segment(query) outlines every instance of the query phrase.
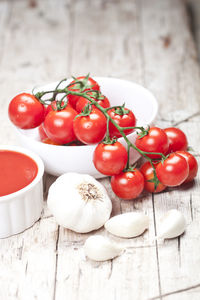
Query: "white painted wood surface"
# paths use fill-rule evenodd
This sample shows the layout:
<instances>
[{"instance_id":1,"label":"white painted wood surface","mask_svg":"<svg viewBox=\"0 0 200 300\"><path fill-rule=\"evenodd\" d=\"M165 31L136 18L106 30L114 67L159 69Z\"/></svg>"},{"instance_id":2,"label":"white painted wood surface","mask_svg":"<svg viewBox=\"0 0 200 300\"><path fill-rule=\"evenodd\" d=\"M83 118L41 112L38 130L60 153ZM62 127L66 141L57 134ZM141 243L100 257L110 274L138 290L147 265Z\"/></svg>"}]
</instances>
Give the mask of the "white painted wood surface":
<instances>
[{"instance_id":1,"label":"white painted wood surface","mask_svg":"<svg viewBox=\"0 0 200 300\"><path fill-rule=\"evenodd\" d=\"M33 86L61 79L67 76L85 74L89 72L93 75L118 77L138 82L151 90L157 97L160 107L157 123L163 127L173 124L184 130L198 160L200 155L200 117L200 76L195 45L189 28L187 12L184 3L179 0L146 0L141 1L99 0L79 0L7 1L1 0L0 5L0 79L1 98L0 133L1 144L17 144L16 138L7 117L7 107L10 100L14 95ZM23 233L0 241L0 299L7 300L18 299L22 300L77 299L141 300L146 299L200 300L200 229L199 176L194 183L156 195L144 193L135 201L121 201L115 197L110 188L109 179L100 180L107 189L113 202L113 215L132 210L143 210L150 218L150 228L144 235L138 238L126 240L111 236L102 229L95 233L106 235L111 239L129 247L125 254L111 261L100 263L91 262L83 257L83 243L90 234L77 234L59 227L44 204L44 211L42 217L34 226ZM151 242L159 225L159 219L169 208L177 208L184 213L188 225L186 233L179 238L159 244ZM46 199L48 188L55 178L46 174L44 178L45 188L44 194Z\"/></svg>"}]
</instances>

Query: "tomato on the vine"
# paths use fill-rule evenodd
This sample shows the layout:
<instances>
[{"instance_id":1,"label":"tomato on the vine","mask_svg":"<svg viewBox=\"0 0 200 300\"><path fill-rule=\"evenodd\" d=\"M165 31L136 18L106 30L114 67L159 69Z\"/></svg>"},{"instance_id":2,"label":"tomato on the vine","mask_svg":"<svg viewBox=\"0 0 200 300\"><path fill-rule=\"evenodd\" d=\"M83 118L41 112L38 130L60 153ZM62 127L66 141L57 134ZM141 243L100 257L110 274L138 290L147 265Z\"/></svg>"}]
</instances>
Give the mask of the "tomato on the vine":
<instances>
[{"instance_id":1,"label":"tomato on the vine","mask_svg":"<svg viewBox=\"0 0 200 300\"><path fill-rule=\"evenodd\" d=\"M135 116L132 111L127 108L126 109L123 105L122 107L114 108L113 108L109 110L108 111L109 116L120 126L123 127L134 127L136 123L136 119ZM119 131L111 121L109 123L109 129L110 137L121 137L121 133ZM126 135L131 133L135 129L128 129L123 131Z\"/></svg>"},{"instance_id":2,"label":"tomato on the vine","mask_svg":"<svg viewBox=\"0 0 200 300\"><path fill-rule=\"evenodd\" d=\"M181 184L185 181L188 176L189 172L189 167L187 162L185 158L182 156L176 153L172 153L163 161L165 162L161 161L157 166L156 169L156 173L158 178L161 183L167 186L177 186Z\"/></svg>"},{"instance_id":3,"label":"tomato on the vine","mask_svg":"<svg viewBox=\"0 0 200 300\"><path fill-rule=\"evenodd\" d=\"M100 143L96 148L93 155L93 161L94 165L99 172L105 175L111 176L117 174L119 174L125 167L127 163L128 157L127 151L125 147L119 142L113 142L115 143L111 144Z\"/></svg>"},{"instance_id":4,"label":"tomato on the vine","mask_svg":"<svg viewBox=\"0 0 200 300\"><path fill-rule=\"evenodd\" d=\"M189 166L189 174L185 181L183 182L186 183L191 181L196 177L198 169L198 164L196 159L193 155L186 151L176 151L176 153L184 157L186 160Z\"/></svg>"},{"instance_id":5,"label":"tomato on the vine","mask_svg":"<svg viewBox=\"0 0 200 300\"><path fill-rule=\"evenodd\" d=\"M95 97L95 94L91 92L88 92L88 96L89 96L98 103L101 107L106 108L110 107L110 103L108 99L108 98L103 95L96 95ZM83 97L79 97L76 103L76 111L79 113L83 110L88 103L90 103L91 102L87 99Z\"/></svg>"},{"instance_id":6,"label":"tomato on the vine","mask_svg":"<svg viewBox=\"0 0 200 300\"><path fill-rule=\"evenodd\" d=\"M13 98L10 103L8 109L8 111L9 117L13 124L18 127L22 129L29 129L34 128L40 125L44 120L44 107L38 100L35 96L27 93L21 93Z\"/></svg>"},{"instance_id":7,"label":"tomato on the vine","mask_svg":"<svg viewBox=\"0 0 200 300\"><path fill-rule=\"evenodd\" d=\"M165 132L161 128L155 127L151 127L148 132L147 134L142 137L139 134L136 140L136 147L137 147L141 150L147 152L156 152L161 153L165 155L167 152L169 147L169 143L168 138ZM157 154L145 154L149 157L153 159L161 158L161 156Z\"/></svg>"},{"instance_id":8,"label":"tomato on the vine","mask_svg":"<svg viewBox=\"0 0 200 300\"><path fill-rule=\"evenodd\" d=\"M56 143L61 144L69 143L70 142L76 139L73 128L73 121L76 116L77 116L77 113L73 108L67 107L65 109L58 111L50 111L47 115L44 122L44 128L47 135L50 139Z\"/></svg>"},{"instance_id":9,"label":"tomato on the vine","mask_svg":"<svg viewBox=\"0 0 200 300\"><path fill-rule=\"evenodd\" d=\"M106 129L107 121L105 115L98 109L94 107L91 107L91 111L90 108L87 115L79 115L74 119L73 124L74 132L78 140L85 144L95 144L100 142L104 137L106 133Z\"/></svg>"},{"instance_id":10,"label":"tomato on the vine","mask_svg":"<svg viewBox=\"0 0 200 300\"><path fill-rule=\"evenodd\" d=\"M138 169L133 169L135 170L122 172L120 174L112 176L111 179L111 186L114 193L120 198L127 200L131 200L139 196L142 191L143 191L144 185L144 178L142 174Z\"/></svg>"},{"instance_id":11,"label":"tomato on the vine","mask_svg":"<svg viewBox=\"0 0 200 300\"><path fill-rule=\"evenodd\" d=\"M164 130L168 137L169 143L169 148L168 152L175 152L180 150L185 151L187 150L188 144L187 138L185 134L182 130L179 129L174 127L168 127L170 128L165 128Z\"/></svg>"},{"instance_id":12,"label":"tomato on the vine","mask_svg":"<svg viewBox=\"0 0 200 300\"><path fill-rule=\"evenodd\" d=\"M145 190L151 193L158 193L162 191L166 188L166 186L159 182L157 186L158 187L155 187L155 183L151 181L154 179L154 170L150 162L148 161L147 160L140 168L140 172L143 174L144 178L144 186ZM157 162L153 162L153 164L156 170L156 168L158 163Z\"/></svg>"},{"instance_id":13,"label":"tomato on the vine","mask_svg":"<svg viewBox=\"0 0 200 300\"><path fill-rule=\"evenodd\" d=\"M76 92L81 92L85 91L90 90L90 89L99 91L100 89L100 87L96 81L92 78L87 75L88 76L82 76L78 77L71 82L70 84L72 84L68 89L68 90ZM68 97L70 103L75 110L76 107L76 103L78 100L78 99L80 96L70 94L66 97Z\"/></svg>"}]
</instances>

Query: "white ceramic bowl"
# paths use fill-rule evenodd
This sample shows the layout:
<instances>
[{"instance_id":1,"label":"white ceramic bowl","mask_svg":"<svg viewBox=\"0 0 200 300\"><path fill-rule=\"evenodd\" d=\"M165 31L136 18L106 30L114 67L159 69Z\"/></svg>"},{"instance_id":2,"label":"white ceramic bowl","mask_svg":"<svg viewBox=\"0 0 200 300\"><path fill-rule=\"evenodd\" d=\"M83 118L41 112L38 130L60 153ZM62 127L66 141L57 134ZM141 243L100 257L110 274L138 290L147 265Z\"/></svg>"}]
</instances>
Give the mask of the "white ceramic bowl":
<instances>
[{"instance_id":1,"label":"white ceramic bowl","mask_svg":"<svg viewBox=\"0 0 200 300\"><path fill-rule=\"evenodd\" d=\"M95 145L81 146L58 146L46 144L39 141L38 129L37 128L29 130L21 130L16 128L16 131L22 145L26 148L30 149L39 155L43 160L45 167L45 171L53 175L59 176L60 175L67 172L76 172L89 174L97 178L104 177L95 168L92 161L93 153L96 146ZM122 105L125 101L125 106L133 111L137 119L137 126L150 124L154 121L158 110L158 104L153 94L143 87L135 83L128 81L114 78L100 77L96 77L95 79L100 85L102 93L108 97L112 106L117 105ZM35 92L40 91L45 91L54 89L58 82L49 84L36 89ZM131 163L136 162L140 156L137 152L131 149L130 157ZM128 136L134 144L136 133L134 132ZM122 138L118 140L125 145L126 144Z\"/></svg>"},{"instance_id":2,"label":"white ceramic bowl","mask_svg":"<svg viewBox=\"0 0 200 300\"><path fill-rule=\"evenodd\" d=\"M43 205L43 185L42 178L44 171L44 165L42 161L38 155L27 149L22 148L22 147L6 145L0 145L0 150L8 150L18 152L26 155L33 159L36 163L38 168L38 172L35 178L30 184L14 193L0 197L0 238L4 238L21 232L31 226L40 218Z\"/></svg>"}]
</instances>

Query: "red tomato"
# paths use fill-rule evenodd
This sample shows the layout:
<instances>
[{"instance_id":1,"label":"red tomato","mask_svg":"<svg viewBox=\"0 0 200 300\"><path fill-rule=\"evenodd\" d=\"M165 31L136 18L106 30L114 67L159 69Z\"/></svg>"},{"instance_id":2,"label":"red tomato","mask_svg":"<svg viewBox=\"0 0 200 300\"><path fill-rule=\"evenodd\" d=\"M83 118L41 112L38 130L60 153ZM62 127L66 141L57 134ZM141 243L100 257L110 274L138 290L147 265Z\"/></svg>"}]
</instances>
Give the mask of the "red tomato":
<instances>
[{"instance_id":1,"label":"red tomato","mask_svg":"<svg viewBox=\"0 0 200 300\"><path fill-rule=\"evenodd\" d=\"M144 178L144 187L146 191L153 193L158 193L162 191L167 187L161 183L160 182L155 190L155 184L153 182L149 182L149 180L152 180L154 176L153 169L153 168L150 162L148 161L147 160L140 168L140 172L143 174ZM157 163L153 163L155 168L157 167Z\"/></svg>"},{"instance_id":2,"label":"red tomato","mask_svg":"<svg viewBox=\"0 0 200 300\"><path fill-rule=\"evenodd\" d=\"M136 140L136 147L137 147L141 150L147 152L157 152L161 153L165 155L167 153L169 146L168 138L165 132L161 129L157 127L153 127L149 130L148 134L141 138L138 136ZM160 155L148 154L147 155L147 156L154 159L162 157Z\"/></svg>"},{"instance_id":3,"label":"red tomato","mask_svg":"<svg viewBox=\"0 0 200 300\"><path fill-rule=\"evenodd\" d=\"M163 161L165 162L161 162L157 165L156 172L158 178L161 183L167 186L177 186L181 184L185 181L188 176L189 172L189 167L187 162L185 158L182 156L176 153L171 153L168 158Z\"/></svg>"},{"instance_id":4,"label":"red tomato","mask_svg":"<svg viewBox=\"0 0 200 300\"><path fill-rule=\"evenodd\" d=\"M123 108L125 107L121 108L115 108L108 110L108 113L110 116L119 126L124 127L134 127L136 123L136 119L132 111L127 108ZM121 135L117 128L111 122L110 121L109 126L110 137L121 137ZM127 129L129 130L124 130L124 132L126 135L131 133L135 129Z\"/></svg>"},{"instance_id":5,"label":"red tomato","mask_svg":"<svg viewBox=\"0 0 200 300\"><path fill-rule=\"evenodd\" d=\"M169 143L169 148L168 153L175 152L181 150L186 151L188 146L188 142L185 133L181 130L177 128L171 127L164 129L164 130L168 137Z\"/></svg>"},{"instance_id":6,"label":"red tomato","mask_svg":"<svg viewBox=\"0 0 200 300\"><path fill-rule=\"evenodd\" d=\"M88 103L90 103L90 101L83 97L79 97L77 102L76 105L76 110L79 114L81 112ZM107 97L106 97L102 95L100 95L104 97L104 99L95 99L97 98L90 96L92 95L89 95L93 93L88 93L88 97L89 96L98 103L101 107L106 108L110 107L110 103Z\"/></svg>"},{"instance_id":7,"label":"red tomato","mask_svg":"<svg viewBox=\"0 0 200 300\"><path fill-rule=\"evenodd\" d=\"M144 185L144 178L142 174L138 169L135 169L132 171L121 172L120 174L112 176L111 179L111 185L112 189L116 195L120 198L127 200L131 200L139 196L139 194L143 191Z\"/></svg>"},{"instance_id":8,"label":"red tomato","mask_svg":"<svg viewBox=\"0 0 200 300\"><path fill-rule=\"evenodd\" d=\"M94 165L99 172L105 175L111 176L112 175L119 174L126 166L128 158L127 150L126 149L121 143L117 142L116 142L112 144L107 144L101 143L97 146L94 152L93 159L93 161Z\"/></svg>"},{"instance_id":9,"label":"red tomato","mask_svg":"<svg viewBox=\"0 0 200 300\"><path fill-rule=\"evenodd\" d=\"M100 87L96 81L90 77L87 78L87 76L81 76L76 78L77 80L82 82L84 84L76 83L74 79L71 83L75 83L67 89L76 92L81 92L86 91L91 89L100 91ZM77 99L81 96L71 95L70 94L66 97L68 97L69 101L73 108L76 108L76 102L79 100Z\"/></svg>"},{"instance_id":10,"label":"red tomato","mask_svg":"<svg viewBox=\"0 0 200 300\"><path fill-rule=\"evenodd\" d=\"M107 121L106 118L102 112L96 108L93 107L89 115L85 116L78 115L76 119L74 119L73 125L75 136L76 134L77 139L86 144L94 144L98 143L104 138L106 131L106 125Z\"/></svg>"},{"instance_id":11,"label":"red tomato","mask_svg":"<svg viewBox=\"0 0 200 300\"><path fill-rule=\"evenodd\" d=\"M176 153L184 157L186 160L189 166L189 174L185 181L184 182L184 183L192 181L196 176L197 174L198 168L198 164L196 159L193 155L188 152L184 151L176 151Z\"/></svg>"},{"instance_id":12,"label":"red tomato","mask_svg":"<svg viewBox=\"0 0 200 300\"><path fill-rule=\"evenodd\" d=\"M12 99L9 105L8 111L9 117L13 124L18 127L24 129L29 129L34 128L40 125L44 120L44 106L40 103L36 97L30 94L26 93L23 93L18 95Z\"/></svg>"},{"instance_id":13,"label":"red tomato","mask_svg":"<svg viewBox=\"0 0 200 300\"><path fill-rule=\"evenodd\" d=\"M50 111L46 117L44 123L44 128L48 137L54 142L59 144L63 144L68 143L76 139L73 129L73 121L77 114L77 112L73 109L69 107L59 111Z\"/></svg>"}]
</instances>

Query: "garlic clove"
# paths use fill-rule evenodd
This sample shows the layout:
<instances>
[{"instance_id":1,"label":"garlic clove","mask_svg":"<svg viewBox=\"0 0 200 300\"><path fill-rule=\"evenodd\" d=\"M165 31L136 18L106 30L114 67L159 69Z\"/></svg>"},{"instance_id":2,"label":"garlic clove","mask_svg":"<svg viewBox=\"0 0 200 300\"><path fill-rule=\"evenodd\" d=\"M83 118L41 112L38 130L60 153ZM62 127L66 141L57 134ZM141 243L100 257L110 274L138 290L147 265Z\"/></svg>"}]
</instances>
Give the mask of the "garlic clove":
<instances>
[{"instance_id":1,"label":"garlic clove","mask_svg":"<svg viewBox=\"0 0 200 300\"><path fill-rule=\"evenodd\" d=\"M140 235L148 228L149 224L149 220L148 216L138 212L129 212L119 215L115 216L108 220L104 225L107 230L108 231L112 234L116 236L126 238L130 238L135 237Z\"/></svg>"},{"instance_id":2,"label":"garlic clove","mask_svg":"<svg viewBox=\"0 0 200 300\"><path fill-rule=\"evenodd\" d=\"M84 245L84 247L85 255L92 260L97 261L104 261L112 259L120 255L121 255L124 250L124 249L118 246L104 237L99 235L93 235L95 236L90 236L86 241Z\"/></svg>"},{"instance_id":3,"label":"garlic clove","mask_svg":"<svg viewBox=\"0 0 200 300\"><path fill-rule=\"evenodd\" d=\"M157 238L162 239L167 239L174 238L179 236L185 231L186 227L186 222L185 218L180 211L179 211L175 209L171 209L173 210L169 210L163 217L160 224Z\"/></svg>"}]
</instances>

